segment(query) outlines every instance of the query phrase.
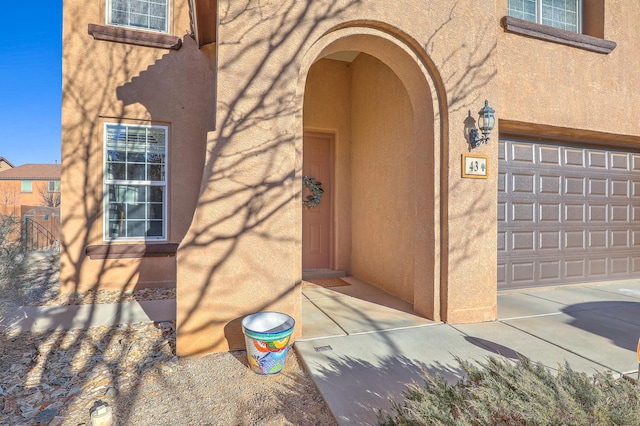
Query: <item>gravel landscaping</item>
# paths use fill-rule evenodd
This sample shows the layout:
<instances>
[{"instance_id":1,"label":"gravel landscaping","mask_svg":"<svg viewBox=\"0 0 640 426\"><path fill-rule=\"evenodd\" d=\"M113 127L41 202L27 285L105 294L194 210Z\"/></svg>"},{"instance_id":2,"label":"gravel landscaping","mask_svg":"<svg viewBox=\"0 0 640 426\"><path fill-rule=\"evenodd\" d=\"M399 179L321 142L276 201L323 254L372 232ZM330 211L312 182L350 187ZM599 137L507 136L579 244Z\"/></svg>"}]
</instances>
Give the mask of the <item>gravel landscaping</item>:
<instances>
[{"instance_id":1,"label":"gravel landscaping","mask_svg":"<svg viewBox=\"0 0 640 426\"><path fill-rule=\"evenodd\" d=\"M102 405L109 407L116 425L336 425L335 421L313 382L304 370L293 349L289 351L284 371L277 375L259 376L247 368L246 353L242 351L214 354L196 358L179 358L175 356L175 323L134 323L117 327L97 327L81 330L12 334L0 331L0 425L90 425L92 412ZM174 289L145 290L126 293L104 291L58 295L58 257L42 255L29 270L29 275L23 286L27 291L18 297L6 295L4 302L12 306L29 305L56 305L163 299L175 298Z\"/></svg>"}]
</instances>

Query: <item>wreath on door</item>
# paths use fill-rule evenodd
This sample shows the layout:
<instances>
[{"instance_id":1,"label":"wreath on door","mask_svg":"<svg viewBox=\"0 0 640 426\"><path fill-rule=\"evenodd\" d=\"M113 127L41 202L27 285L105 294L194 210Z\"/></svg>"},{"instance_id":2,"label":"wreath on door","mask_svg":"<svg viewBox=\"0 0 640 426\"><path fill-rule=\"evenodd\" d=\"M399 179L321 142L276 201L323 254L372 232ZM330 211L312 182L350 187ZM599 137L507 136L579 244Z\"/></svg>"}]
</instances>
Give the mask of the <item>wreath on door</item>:
<instances>
[{"instance_id":1,"label":"wreath on door","mask_svg":"<svg viewBox=\"0 0 640 426\"><path fill-rule=\"evenodd\" d=\"M303 176L303 186L308 188L312 194L308 195L302 202L304 207L309 208L313 208L319 205L324 191L321 186L321 182L317 181L314 177Z\"/></svg>"}]
</instances>

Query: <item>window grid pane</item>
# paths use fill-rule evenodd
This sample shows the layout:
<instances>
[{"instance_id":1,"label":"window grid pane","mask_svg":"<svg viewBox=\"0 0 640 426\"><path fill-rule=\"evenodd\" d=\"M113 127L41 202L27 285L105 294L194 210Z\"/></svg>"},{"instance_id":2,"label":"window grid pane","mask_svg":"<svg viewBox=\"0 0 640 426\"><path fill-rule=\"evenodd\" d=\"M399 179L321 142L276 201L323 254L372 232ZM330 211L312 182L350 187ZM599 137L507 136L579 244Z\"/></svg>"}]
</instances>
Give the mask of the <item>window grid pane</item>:
<instances>
[{"instance_id":1,"label":"window grid pane","mask_svg":"<svg viewBox=\"0 0 640 426\"><path fill-rule=\"evenodd\" d=\"M536 22L536 0L509 0L508 7L508 14L514 17L532 22Z\"/></svg>"},{"instance_id":2,"label":"window grid pane","mask_svg":"<svg viewBox=\"0 0 640 426\"><path fill-rule=\"evenodd\" d=\"M125 26L163 32L168 32L167 24L168 20L168 0L110 0L109 13L109 20L108 24L113 25Z\"/></svg>"},{"instance_id":3,"label":"window grid pane","mask_svg":"<svg viewBox=\"0 0 640 426\"><path fill-rule=\"evenodd\" d=\"M580 4L581 0L508 0L508 14L513 17L574 32L580 31Z\"/></svg>"},{"instance_id":4,"label":"window grid pane","mask_svg":"<svg viewBox=\"0 0 640 426\"><path fill-rule=\"evenodd\" d=\"M106 124L105 129L105 239L165 239L166 173L167 127Z\"/></svg>"}]
</instances>

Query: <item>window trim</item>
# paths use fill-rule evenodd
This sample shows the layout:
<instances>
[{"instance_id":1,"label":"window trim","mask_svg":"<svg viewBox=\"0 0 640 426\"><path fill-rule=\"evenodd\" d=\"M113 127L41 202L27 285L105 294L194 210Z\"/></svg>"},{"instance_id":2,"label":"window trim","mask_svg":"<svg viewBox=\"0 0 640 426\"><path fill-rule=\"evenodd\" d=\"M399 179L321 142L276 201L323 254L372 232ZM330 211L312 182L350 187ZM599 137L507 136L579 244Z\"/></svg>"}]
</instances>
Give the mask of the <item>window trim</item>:
<instances>
[{"instance_id":1,"label":"window trim","mask_svg":"<svg viewBox=\"0 0 640 426\"><path fill-rule=\"evenodd\" d=\"M169 147L169 126L165 125L152 124L112 122L103 122L103 160L102 164L103 168L103 241L108 242L157 242L168 241L168 207L169 167L168 163ZM164 150L164 181L150 181L128 180L108 179L107 174L108 170L107 165L108 156L107 141L107 130L108 126L113 126L143 128L164 128L166 136ZM109 208L108 185L134 185L150 187L159 186L164 188L162 212L163 216L162 225L162 236L154 237L145 236L139 237L109 237ZM161 185L156 182L163 182Z\"/></svg>"},{"instance_id":2,"label":"window trim","mask_svg":"<svg viewBox=\"0 0 640 426\"><path fill-rule=\"evenodd\" d=\"M121 24L115 23L112 22L112 9L111 5L114 0L106 0L105 22L107 26L111 26L121 28L126 28L135 30L140 31L163 34L170 34L171 30L171 0L166 0L166 15L165 30L158 30L154 29Z\"/></svg>"},{"instance_id":3,"label":"window trim","mask_svg":"<svg viewBox=\"0 0 640 426\"><path fill-rule=\"evenodd\" d=\"M598 53L607 54L611 53L617 45L615 42L599 38L584 34L580 34L570 31L535 23L510 16L503 16L501 23L506 32L517 34L551 42L562 44L594 52Z\"/></svg>"},{"instance_id":4,"label":"window trim","mask_svg":"<svg viewBox=\"0 0 640 426\"><path fill-rule=\"evenodd\" d=\"M92 36L95 40L116 42L130 44L140 46L179 50L182 45L182 39L176 36L154 32L136 30L124 27L111 26L94 24L88 24L88 34Z\"/></svg>"}]
</instances>

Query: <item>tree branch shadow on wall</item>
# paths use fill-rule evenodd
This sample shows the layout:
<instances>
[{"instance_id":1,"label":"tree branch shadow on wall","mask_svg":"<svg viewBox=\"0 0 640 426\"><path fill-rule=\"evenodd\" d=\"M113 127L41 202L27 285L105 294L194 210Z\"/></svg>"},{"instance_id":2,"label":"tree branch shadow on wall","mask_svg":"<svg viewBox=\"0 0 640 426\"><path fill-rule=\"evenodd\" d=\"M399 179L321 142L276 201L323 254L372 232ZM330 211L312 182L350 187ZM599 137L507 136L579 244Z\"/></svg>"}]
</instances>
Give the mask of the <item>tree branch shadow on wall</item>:
<instances>
[{"instance_id":1,"label":"tree branch shadow on wall","mask_svg":"<svg viewBox=\"0 0 640 426\"><path fill-rule=\"evenodd\" d=\"M220 258L221 264L233 254L239 239L250 233L264 239L274 239L265 225L285 204L297 196L290 186L293 176L290 172L280 176L265 176L260 185L245 185L234 178L234 171L245 167L242 156L271 155L264 170L268 170L280 161L273 153L283 146L292 147L293 135L286 135L264 142L254 150L240 153L237 161L224 169L218 168L217 157L231 136L279 115L291 100L288 93L273 96L286 82L284 76L267 88L261 97L253 99L241 91L220 122L224 137L217 142L206 164L207 132L213 130L215 115L213 88L213 71L209 68L209 60L186 35L181 51L171 51L147 67L138 56L139 48L126 45L101 50L102 42L95 42L80 30L65 41L65 55L69 56L69 49L86 46L86 53L73 68L65 70L63 102L67 112L76 115L65 123L64 133L75 137L64 141L63 170L73 171L73 185L65 185L63 227L75 221L85 225L76 232L63 235L61 245L66 258L62 261L76 272L72 277L65 276L63 286L74 291L96 290L123 264L107 260L90 260L85 251L86 246L103 242L98 230L102 229L103 210L102 155L103 128L98 116L117 123L127 119L140 119L134 112L137 103L145 107L151 120L164 121L176 116L191 117L191 124L201 130L198 142L170 152L171 163L170 184L174 191L191 191L190 209L195 210L197 205L223 203L230 197L240 194L246 196L247 203L216 222L208 223L207 227L215 227L226 221L239 219L243 224L235 234L218 233L208 240L201 233L184 244L208 246L214 242L223 242L227 248ZM339 8L334 1L319 6L311 2L296 16L294 1L284 3L276 13L262 17L262 23L274 26L269 49L246 86L254 84L277 51L291 36L290 31L282 31L282 26L291 29L304 20L313 21L309 34L328 18L334 18L358 0ZM181 169L204 176L202 186L215 186L220 179L236 180L237 192L218 194L212 199L198 200L200 188L191 181L180 179ZM94 368L106 348L132 344L136 336L118 337L106 334L96 343L91 362L78 368ZM201 85L207 93L197 102L178 93L180 84ZM301 41L293 58L283 66L283 74L291 75L304 44L308 42L308 33ZM235 116L235 104L248 100L255 104L245 117ZM106 81L104 85L96 85L91 98L85 98L92 74L103 76ZM51 337L53 347L76 347L63 342L65 334L46 333L43 339ZM144 281L143 267L122 277L121 282ZM95 284L89 287L83 277L89 265L96 270ZM186 232L187 228L170 231L171 240L180 242ZM57 363L54 354L49 352L40 363L45 366ZM83 11L65 9L65 15L77 16L83 26ZM118 87L116 95L121 102L113 104L114 94L109 90L123 80L128 82ZM273 196L282 200L274 206L266 206L265 200ZM158 93L171 93L162 104L158 102ZM78 333L76 344L88 338L84 333ZM135 399L137 384L125 399ZM210 266L209 276L213 276L220 264ZM87 321L88 325L96 315L92 308ZM118 387L118 376L110 378L114 386ZM249 55L253 46L249 46L241 55ZM253 13L248 7L243 13ZM103 61L95 61L101 54ZM75 398L70 396L69 406ZM64 357L74 357L71 352ZM330 17L323 16L328 10Z\"/></svg>"},{"instance_id":2,"label":"tree branch shadow on wall","mask_svg":"<svg viewBox=\"0 0 640 426\"><path fill-rule=\"evenodd\" d=\"M65 70L65 90L63 100L76 114L75 119L65 125L64 133L78 135L72 140L64 140L66 145L63 169L74 170L74 185L65 187L64 191L73 192L68 197L63 193L64 222L79 220L87 225L76 233L63 235L61 245L68 258L64 260L76 270L71 285L79 289L83 272L90 262L83 249L101 239L94 231L102 228L103 203L102 168L102 128L95 111L117 121L128 116L131 107L138 103L145 107L151 119L163 121L174 114L191 115L202 136L201 143L188 146L192 151L182 165L202 170L202 188L215 187L222 179L235 183L233 190L207 198L198 196L201 188L182 188L178 169L170 170L171 184L180 190L192 191L191 208L222 205L231 197L243 197L247 203L208 223L182 243L182 247L215 247L218 261L210 265L194 265L206 269L210 280L229 258L233 256L242 240L249 236L268 241L295 241L269 232L269 223L283 207L299 198L299 188L291 187L295 175L290 167L283 167L279 153L284 149L295 149L295 135L289 133L259 142L255 147L238 153L234 161L225 161L223 166L218 160L235 135L275 118L288 119L301 113L289 107L295 94L290 92L290 79L297 74L297 65L309 41L323 29L325 22L339 21L344 13L362 2L354 0L350 2L307 2L303 8L298 8L295 1L286 1L276 10L262 15L258 25L268 25L274 29L263 43L247 45L235 58L231 58L218 73L234 73L233 67L246 55L257 55L260 59L230 103L221 106L221 114L215 117L215 105L182 98L177 94L162 104L157 103L158 91L176 92L171 87L199 82L209 88L211 74L198 74L207 61L189 37L185 37L181 51L168 53L153 64L142 66L137 56L138 49L123 44L118 50L107 49L105 61L111 67L101 68L93 61L101 44L85 38L71 40L75 45L90 44L89 53L72 69ZM243 182L235 178L252 165L245 160L256 156L264 158L264 175L258 184ZM286 53L292 60L283 63L272 81L258 93L255 86L263 80L278 56ZM96 87L90 99L86 99L87 76L104 75L108 83ZM105 335L95 346L105 348L134 342L136 335L127 336L124 341L115 341L113 335ZM119 266L104 259L95 280L99 284ZM205 152L207 131L213 130L214 118L220 136L209 152ZM123 103L111 105L114 95L109 88L120 83L123 74L129 82L119 87L117 97ZM242 18L241 14L252 14L256 11L247 8L237 15L220 17L223 23ZM250 27L245 34L237 34L237 40L223 40L221 44L241 43L244 37L255 29ZM471 73L460 79L461 91L471 90L465 79L478 78ZM239 223L234 232L208 231L225 228L225 223ZM187 230L171 231L172 240L181 241ZM286 294L288 290L263 303L264 309ZM50 335L55 337L54 346L63 346L64 335ZM248 270L260 270L260 262L246 265ZM141 271L133 271L123 281L132 281ZM468 66L477 68L477 61L471 53ZM185 70L200 54L197 67ZM208 290L205 286L195 298L202 299ZM185 152L171 152L172 162ZM302 35L293 30L299 26L307 29ZM138 387L134 386L128 398L134 398ZM64 11L82 17L82 11ZM474 252L461 251L467 256L474 256ZM216 292L224 293L225 288L216 288ZM79 334L77 339L87 339L85 335ZM102 353L96 349L95 356L99 358ZM117 385L118 377L112 377L113 383ZM292 288L301 283L290 283ZM487 232L484 227L477 232Z\"/></svg>"}]
</instances>

